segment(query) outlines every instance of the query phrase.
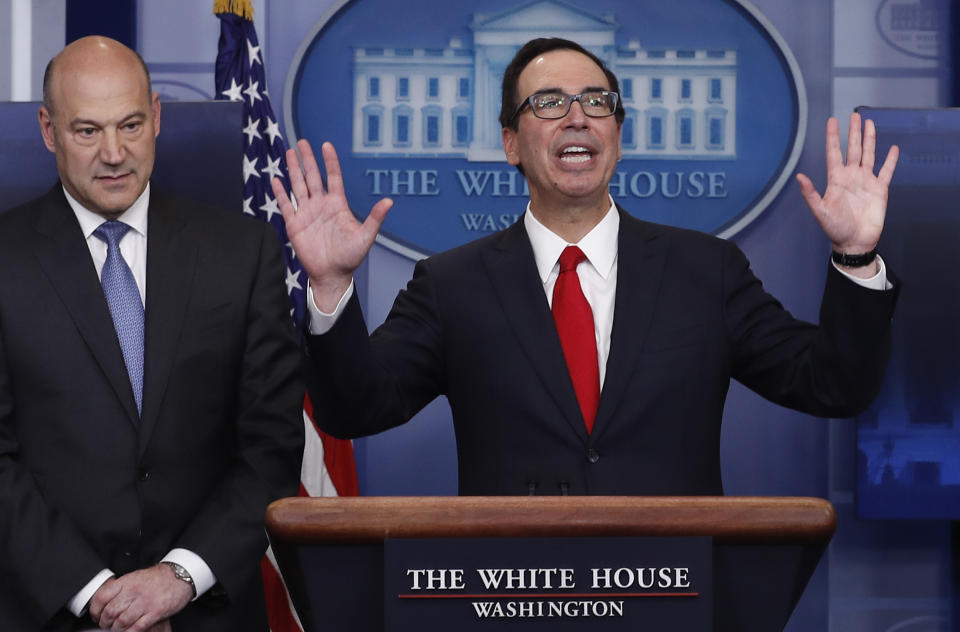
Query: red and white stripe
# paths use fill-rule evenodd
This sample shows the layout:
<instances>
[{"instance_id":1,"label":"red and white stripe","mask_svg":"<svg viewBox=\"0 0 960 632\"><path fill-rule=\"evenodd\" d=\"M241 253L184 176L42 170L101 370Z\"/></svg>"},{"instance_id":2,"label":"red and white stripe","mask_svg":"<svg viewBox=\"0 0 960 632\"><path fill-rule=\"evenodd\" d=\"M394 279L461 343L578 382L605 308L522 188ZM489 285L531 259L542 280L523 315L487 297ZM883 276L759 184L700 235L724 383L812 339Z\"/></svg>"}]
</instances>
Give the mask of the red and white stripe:
<instances>
[{"instance_id":1,"label":"red and white stripe","mask_svg":"<svg viewBox=\"0 0 960 632\"><path fill-rule=\"evenodd\" d=\"M313 497L336 496L358 496L358 486L354 456L351 442L334 438L320 430L312 418L312 405L307 396L304 402L303 418L305 429L305 442L299 495ZM268 549L262 561L262 567L269 622L272 632L303 632L303 627L296 613L272 550Z\"/></svg>"}]
</instances>

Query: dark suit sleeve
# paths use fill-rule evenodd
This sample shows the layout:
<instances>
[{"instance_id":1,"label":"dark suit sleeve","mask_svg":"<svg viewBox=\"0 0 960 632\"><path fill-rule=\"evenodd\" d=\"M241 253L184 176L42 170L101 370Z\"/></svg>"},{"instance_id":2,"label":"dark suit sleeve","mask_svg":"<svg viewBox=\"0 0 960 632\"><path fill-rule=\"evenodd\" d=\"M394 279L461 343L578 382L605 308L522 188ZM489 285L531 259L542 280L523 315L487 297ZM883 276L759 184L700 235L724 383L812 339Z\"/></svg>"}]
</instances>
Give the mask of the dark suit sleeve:
<instances>
[{"instance_id":1,"label":"dark suit sleeve","mask_svg":"<svg viewBox=\"0 0 960 632\"><path fill-rule=\"evenodd\" d=\"M36 218L45 205L36 201L17 211L6 212L0 235L0 266L4 291L0 293L0 629L36 629L56 615L67 620L74 618L63 609L68 600L108 564L67 511L48 501L49 472L56 464L56 459L49 458L40 469L26 456L39 454L36 444L24 445L23 435L31 442L39 435L52 442L67 444L43 419L31 419L29 402L19 400L15 393L36 392L36 401L56 401L60 393L56 387L36 377L47 365L47 355L31 347L30 336L49 336L46 326L51 322L38 317L37 311L50 306L44 300L43 277L25 245L23 218ZM39 369L35 373L16 374L14 369L25 355L27 365ZM57 184L50 194L62 201L62 191ZM84 243L80 240L77 250L89 257ZM54 343L52 354L64 352ZM71 407L75 415L80 418L79 407ZM24 294L36 301L23 300Z\"/></svg>"},{"instance_id":2,"label":"dark suit sleeve","mask_svg":"<svg viewBox=\"0 0 960 632\"><path fill-rule=\"evenodd\" d=\"M385 323L370 336L355 292L343 313L330 331L322 336L308 336L305 372L315 408L319 410L317 421L323 430L341 438L352 438L373 434L404 423L445 390L441 322L428 260L416 264L413 278L405 290L400 292Z\"/></svg>"},{"instance_id":3,"label":"dark suit sleeve","mask_svg":"<svg viewBox=\"0 0 960 632\"><path fill-rule=\"evenodd\" d=\"M0 589L19 600L25 609L33 613L37 622L49 620L82 587L106 566L67 516L47 504L33 476L20 462L21 449L16 434L12 380L5 353L2 330L0 323L0 558Z\"/></svg>"},{"instance_id":4,"label":"dark suit sleeve","mask_svg":"<svg viewBox=\"0 0 960 632\"><path fill-rule=\"evenodd\" d=\"M827 279L821 306L819 327L795 319L772 297L763 290L742 253L732 244L727 253L724 267L725 319L733 353L733 377L768 399L782 405L822 417L849 417L867 408L876 396L882 383L890 350L890 322L899 290L899 283L893 289L881 291L865 288L848 279L828 263Z\"/></svg>"},{"instance_id":5,"label":"dark suit sleeve","mask_svg":"<svg viewBox=\"0 0 960 632\"><path fill-rule=\"evenodd\" d=\"M211 490L202 506L174 545L197 553L211 568L228 597L239 594L242 582L249 579L251 567L259 568L259 561L266 548L264 517L266 506L276 498L297 495L304 436L302 416L303 389L299 374L300 358L283 283L284 275L277 238L265 225L257 252L245 253L257 260L254 277L250 280L245 333L234 400L236 415L234 437L224 437L224 450L234 450L232 462L217 486Z\"/></svg>"}]
</instances>

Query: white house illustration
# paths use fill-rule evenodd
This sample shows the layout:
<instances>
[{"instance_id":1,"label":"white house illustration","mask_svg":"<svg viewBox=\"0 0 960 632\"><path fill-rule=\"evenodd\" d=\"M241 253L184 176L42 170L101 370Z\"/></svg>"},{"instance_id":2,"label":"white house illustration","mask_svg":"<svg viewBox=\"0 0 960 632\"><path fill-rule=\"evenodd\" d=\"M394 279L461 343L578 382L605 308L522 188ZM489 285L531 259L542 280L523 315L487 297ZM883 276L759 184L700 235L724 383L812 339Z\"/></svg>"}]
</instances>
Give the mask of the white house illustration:
<instances>
[{"instance_id":1,"label":"white house illustration","mask_svg":"<svg viewBox=\"0 0 960 632\"><path fill-rule=\"evenodd\" d=\"M493 15L475 14L469 27L473 33L473 48L454 37L445 48L401 48L367 47L354 49L354 91L353 154L362 157L436 157L465 158L471 161L504 161L499 123L500 87L504 70L516 51L531 38L549 36L574 40L604 60L619 79L621 96L626 115L622 130L623 158L728 159L736 157L736 109L737 54L735 50L647 49L636 39L618 47L614 36L619 26L612 15L597 16L560 0L537 0Z\"/></svg>"}]
</instances>

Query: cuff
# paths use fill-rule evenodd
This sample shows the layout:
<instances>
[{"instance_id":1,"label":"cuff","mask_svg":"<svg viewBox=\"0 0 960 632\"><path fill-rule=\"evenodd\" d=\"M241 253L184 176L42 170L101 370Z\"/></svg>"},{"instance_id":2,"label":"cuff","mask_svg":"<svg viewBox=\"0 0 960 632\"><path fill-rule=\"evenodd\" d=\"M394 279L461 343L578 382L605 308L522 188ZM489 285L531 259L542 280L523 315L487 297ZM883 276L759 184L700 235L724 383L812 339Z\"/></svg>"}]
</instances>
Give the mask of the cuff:
<instances>
[{"instance_id":1,"label":"cuff","mask_svg":"<svg viewBox=\"0 0 960 632\"><path fill-rule=\"evenodd\" d=\"M200 556L189 550L181 548L175 548L162 558L161 562L173 562L185 568L192 578L196 589L196 595L195 600L205 593L216 584L216 578L212 571Z\"/></svg>"},{"instance_id":2,"label":"cuff","mask_svg":"<svg viewBox=\"0 0 960 632\"><path fill-rule=\"evenodd\" d=\"M307 308L310 315L309 332L312 335L322 335L328 332L335 324L344 310L348 301L352 297L354 290L354 284L352 280L350 285L341 298L333 313L329 314L321 311L316 305L314 299L311 285L308 278L306 293L307 295Z\"/></svg>"},{"instance_id":3,"label":"cuff","mask_svg":"<svg viewBox=\"0 0 960 632\"><path fill-rule=\"evenodd\" d=\"M71 600L67 602L67 608L75 617L81 617L85 615L88 609L89 602L100 587L109 579L115 575L110 569L103 569L86 584Z\"/></svg>"},{"instance_id":4,"label":"cuff","mask_svg":"<svg viewBox=\"0 0 960 632\"><path fill-rule=\"evenodd\" d=\"M868 278L863 278L854 276L848 273L831 261L832 265L844 276L862 287L874 290L889 290L893 288L892 283L887 279L886 266L881 256L877 255L877 259L879 270L875 276Z\"/></svg>"}]
</instances>

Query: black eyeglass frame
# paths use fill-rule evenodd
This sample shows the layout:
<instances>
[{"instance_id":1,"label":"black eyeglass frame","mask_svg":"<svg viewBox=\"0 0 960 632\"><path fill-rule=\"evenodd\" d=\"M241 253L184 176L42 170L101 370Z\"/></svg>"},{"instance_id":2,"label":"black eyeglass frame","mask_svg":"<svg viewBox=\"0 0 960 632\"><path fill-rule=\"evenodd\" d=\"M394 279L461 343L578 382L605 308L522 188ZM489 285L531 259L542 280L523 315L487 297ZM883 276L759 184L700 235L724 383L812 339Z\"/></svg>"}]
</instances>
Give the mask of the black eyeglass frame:
<instances>
[{"instance_id":1,"label":"black eyeglass frame","mask_svg":"<svg viewBox=\"0 0 960 632\"><path fill-rule=\"evenodd\" d=\"M538 92L531 95L522 101L517 108L512 116L511 121L515 121L525 108L529 106L534 116L543 120L555 120L563 118L568 114L574 102L580 102L586 116L593 118L606 118L615 115L620 101L620 96L618 92L603 90L588 90L575 95L568 94L558 91L552 91ZM567 99L567 107L562 115L554 117L547 117L539 115L533 105L533 99L546 94L552 94L561 95ZM612 101L610 113L598 115L588 113L583 106L582 98L586 95L591 95L593 94L600 94Z\"/></svg>"}]
</instances>

